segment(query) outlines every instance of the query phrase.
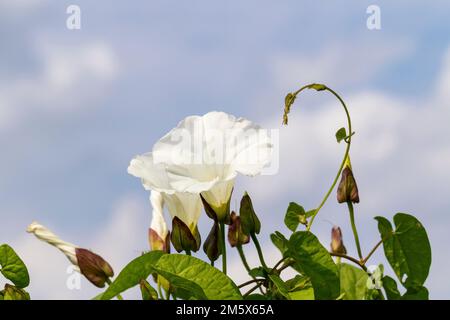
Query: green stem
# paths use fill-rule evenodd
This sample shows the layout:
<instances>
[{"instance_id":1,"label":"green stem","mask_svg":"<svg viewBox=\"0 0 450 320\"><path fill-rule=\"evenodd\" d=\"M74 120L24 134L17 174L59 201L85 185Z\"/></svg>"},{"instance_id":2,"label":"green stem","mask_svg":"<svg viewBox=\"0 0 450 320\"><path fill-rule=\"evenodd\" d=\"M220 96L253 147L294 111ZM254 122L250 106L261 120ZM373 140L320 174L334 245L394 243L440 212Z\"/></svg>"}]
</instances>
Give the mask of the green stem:
<instances>
[{"instance_id":1,"label":"green stem","mask_svg":"<svg viewBox=\"0 0 450 320\"><path fill-rule=\"evenodd\" d=\"M161 283L160 285L159 280L157 286L158 293L160 298L162 299L164 298L161 288Z\"/></svg>"},{"instance_id":2,"label":"green stem","mask_svg":"<svg viewBox=\"0 0 450 320\"><path fill-rule=\"evenodd\" d=\"M327 91L334 95L339 101L344 109L347 118L348 126L348 137L344 140L347 144L344 156L338 171L334 180L331 186L325 195L319 206L317 208L311 218L307 226L307 231L310 231L312 225L315 218L328 199L331 193L335 187L338 181L345 164L347 158L349 153L350 149L352 134L352 128L350 115L347 107L345 103L341 97L333 90L327 87L328 86L323 86L323 90ZM306 89L314 89L318 84L309 84L304 86L292 94L295 97L301 92ZM287 114L289 111L290 105L289 108L285 108L285 112L286 122L287 125Z\"/></svg>"},{"instance_id":3,"label":"green stem","mask_svg":"<svg viewBox=\"0 0 450 320\"><path fill-rule=\"evenodd\" d=\"M365 271L367 271L367 268L364 263L363 263L357 259L352 257L345 254L342 254L330 252L330 254L331 256L343 258L348 260L356 264L360 267Z\"/></svg>"},{"instance_id":4,"label":"green stem","mask_svg":"<svg viewBox=\"0 0 450 320\"><path fill-rule=\"evenodd\" d=\"M186 250L186 255L191 256L191 251L190 250Z\"/></svg>"},{"instance_id":5,"label":"green stem","mask_svg":"<svg viewBox=\"0 0 450 320\"><path fill-rule=\"evenodd\" d=\"M277 262L273 268L272 269L272 270L276 270L281 264L285 262L286 259L288 259L288 257L285 257L283 258Z\"/></svg>"},{"instance_id":6,"label":"green stem","mask_svg":"<svg viewBox=\"0 0 450 320\"><path fill-rule=\"evenodd\" d=\"M225 226L224 222L220 222L220 238L219 238L222 256L222 270L224 274L227 274L227 263L226 254L225 235Z\"/></svg>"},{"instance_id":7,"label":"green stem","mask_svg":"<svg viewBox=\"0 0 450 320\"><path fill-rule=\"evenodd\" d=\"M108 277L106 280L106 283L110 286L112 282L111 281ZM119 300L123 300L123 298L119 293L117 296L118 301Z\"/></svg>"},{"instance_id":8,"label":"green stem","mask_svg":"<svg viewBox=\"0 0 450 320\"><path fill-rule=\"evenodd\" d=\"M358 255L361 261L363 261L363 258L360 243L358 235L354 217L354 210L353 205L351 201L348 201L347 203L349 211L350 216L350 220L355 241L357 247Z\"/></svg>"},{"instance_id":9,"label":"green stem","mask_svg":"<svg viewBox=\"0 0 450 320\"><path fill-rule=\"evenodd\" d=\"M251 269L249 266L244 253L243 250L242 245L237 245L236 247L238 251L240 257L244 266L248 273L250 273Z\"/></svg>"},{"instance_id":10,"label":"green stem","mask_svg":"<svg viewBox=\"0 0 450 320\"><path fill-rule=\"evenodd\" d=\"M264 257L262 252L261 247L257 238L255 234L253 233L251 233L251 239L252 239L254 243L262 266L266 269L267 269L267 266L264 260Z\"/></svg>"},{"instance_id":11,"label":"green stem","mask_svg":"<svg viewBox=\"0 0 450 320\"><path fill-rule=\"evenodd\" d=\"M254 280L250 280L239 285L238 288L242 288L248 285L259 282L264 281L266 280L264 279L252 279Z\"/></svg>"},{"instance_id":12,"label":"green stem","mask_svg":"<svg viewBox=\"0 0 450 320\"><path fill-rule=\"evenodd\" d=\"M259 288L263 285L263 282L259 282L258 284L246 292L243 296L243 297L247 297L249 295L254 291Z\"/></svg>"},{"instance_id":13,"label":"green stem","mask_svg":"<svg viewBox=\"0 0 450 320\"><path fill-rule=\"evenodd\" d=\"M363 260L364 265L375 252L378 248L384 241L383 239L379 241L370 252L367 256L367 257L363 259Z\"/></svg>"}]
</instances>

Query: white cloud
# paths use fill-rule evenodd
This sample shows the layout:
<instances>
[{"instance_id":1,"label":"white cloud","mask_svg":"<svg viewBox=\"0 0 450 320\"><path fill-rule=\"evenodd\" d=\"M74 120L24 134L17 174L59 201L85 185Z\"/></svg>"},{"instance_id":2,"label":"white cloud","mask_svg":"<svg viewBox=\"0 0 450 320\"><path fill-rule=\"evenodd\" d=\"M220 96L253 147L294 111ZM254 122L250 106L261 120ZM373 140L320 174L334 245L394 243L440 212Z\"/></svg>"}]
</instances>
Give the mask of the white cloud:
<instances>
[{"instance_id":1,"label":"white cloud","mask_svg":"<svg viewBox=\"0 0 450 320\"><path fill-rule=\"evenodd\" d=\"M6 1L0 2L0 16L4 15L7 16L23 16L29 14L33 12L37 9L45 5L49 1L45 0L15 0L13 1Z\"/></svg>"},{"instance_id":2,"label":"white cloud","mask_svg":"<svg viewBox=\"0 0 450 320\"><path fill-rule=\"evenodd\" d=\"M40 62L37 72L28 74L16 79L8 79L0 90L0 129L7 129L18 125L25 119L32 116L36 113L50 113L65 114L78 111L95 105L92 100L103 96L106 87L117 75L118 63L113 51L110 47L105 44L94 42L76 46L51 44L46 38L40 37L35 49Z\"/></svg>"},{"instance_id":3,"label":"white cloud","mask_svg":"<svg viewBox=\"0 0 450 320\"><path fill-rule=\"evenodd\" d=\"M378 42L338 43L327 45L324 49L319 52L308 53L302 52L286 53L282 53L272 59L272 70L274 74L276 88L284 89L290 87L294 84L300 83L321 82L329 84L335 83L341 86L351 84L355 84L367 82L380 71L380 66L386 66L397 59L403 57L411 51L412 45L409 41L398 41L394 44L387 41L382 43Z\"/></svg>"}]
</instances>

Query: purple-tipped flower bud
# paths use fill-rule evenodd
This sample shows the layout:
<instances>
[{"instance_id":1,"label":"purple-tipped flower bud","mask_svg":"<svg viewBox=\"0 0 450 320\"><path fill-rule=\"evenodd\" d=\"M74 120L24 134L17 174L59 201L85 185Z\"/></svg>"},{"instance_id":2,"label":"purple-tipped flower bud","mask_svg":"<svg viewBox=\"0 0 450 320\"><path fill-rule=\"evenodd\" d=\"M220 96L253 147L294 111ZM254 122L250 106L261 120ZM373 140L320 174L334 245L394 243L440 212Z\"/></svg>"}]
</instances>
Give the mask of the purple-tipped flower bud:
<instances>
[{"instance_id":1,"label":"purple-tipped flower bud","mask_svg":"<svg viewBox=\"0 0 450 320\"><path fill-rule=\"evenodd\" d=\"M189 252L193 251L194 252L198 251L201 242L200 235L196 227L193 234L189 228L182 220L175 216L172 221L172 225L171 240L174 247L177 252L185 251Z\"/></svg>"},{"instance_id":2,"label":"purple-tipped flower bud","mask_svg":"<svg viewBox=\"0 0 450 320\"><path fill-rule=\"evenodd\" d=\"M86 249L76 248L75 250L79 268L81 273L92 283L99 288L103 288L105 285L105 283L109 278L115 276L112 267L100 256Z\"/></svg>"},{"instance_id":3,"label":"purple-tipped flower bud","mask_svg":"<svg viewBox=\"0 0 450 320\"><path fill-rule=\"evenodd\" d=\"M338 187L337 192L337 201L340 203L344 203L348 202L359 203L359 194L358 189L351 167L349 160L342 172L341 180Z\"/></svg>"},{"instance_id":4,"label":"purple-tipped flower bud","mask_svg":"<svg viewBox=\"0 0 450 320\"><path fill-rule=\"evenodd\" d=\"M213 261L217 260L221 253L221 251L219 245L219 227L218 222L215 221L211 230L205 242L204 241L203 249L206 254L210 260L210 261L214 262Z\"/></svg>"},{"instance_id":5,"label":"purple-tipped flower bud","mask_svg":"<svg viewBox=\"0 0 450 320\"><path fill-rule=\"evenodd\" d=\"M154 230L151 228L149 228L149 232L148 234L150 246L151 250L158 250L163 251L167 253L170 253L170 232L168 232L165 238L166 239L162 239L158 233Z\"/></svg>"},{"instance_id":6,"label":"purple-tipped flower bud","mask_svg":"<svg viewBox=\"0 0 450 320\"><path fill-rule=\"evenodd\" d=\"M336 226L335 225L332 229L331 236L331 245L330 243L332 253L341 254L346 254L347 252L345 247L343 241L342 233L340 227Z\"/></svg>"},{"instance_id":7,"label":"purple-tipped flower bud","mask_svg":"<svg viewBox=\"0 0 450 320\"><path fill-rule=\"evenodd\" d=\"M232 248L233 247L234 247L248 243L250 240L249 235L244 234L242 230L241 223L241 218L233 211L231 214L231 224L228 229L228 240Z\"/></svg>"}]
</instances>

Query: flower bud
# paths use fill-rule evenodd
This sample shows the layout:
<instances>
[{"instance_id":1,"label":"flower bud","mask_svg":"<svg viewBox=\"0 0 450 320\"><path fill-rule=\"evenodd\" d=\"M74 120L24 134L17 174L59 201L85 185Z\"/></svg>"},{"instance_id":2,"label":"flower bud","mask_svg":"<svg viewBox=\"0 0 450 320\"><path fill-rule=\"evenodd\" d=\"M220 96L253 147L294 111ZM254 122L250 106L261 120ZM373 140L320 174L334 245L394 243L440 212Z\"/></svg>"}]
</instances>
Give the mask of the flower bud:
<instances>
[{"instance_id":1,"label":"flower bud","mask_svg":"<svg viewBox=\"0 0 450 320\"><path fill-rule=\"evenodd\" d=\"M245 192L240 204L240 215L241 225L243 233L247 235L254 234L259 234L261 226L260 222L253 208L252 202L247 192Z\"/></svg>"},{"instance_id":2,"label":"flower bud","mask_svg":"<svg viewBox=\"0 0 450 320\"><path fill-rule=\"evenodd\" d=\"M154 229L150 228L149 229L149 234L148 232L150 246L151 250L158 250L163 251L167 253L170 253L170 233L168 232L165 238L166 239L162 239Z\"/></svg>"},{"instance_id":3,"label":"flower bud","mask_svg":"<svg viewBox=\"0 0 450 320\"><path fill-rule=\"evenodd\" d=\"M9 284L5 284L4 290L0 291L0 300L30 300L30 294L23 289L22 289Z\"/></svg>"},{"instance_id":4,"label":"flower bud","mask_svg":"<svg viewBox=\"0 0 450 320\"><path fill-rule=\"evenodd\" d=\"M140 287L142 298L142 300L158 300L158 295L155 289L145 280L141 280L140 283Z\"/></svg>"},{"instance_id":5,"label":"flower bud","mask_svg":"<svg viewBox=\"0 0 450 320\"><path fill-rule=\"evenodd\" d=\"M233 211L231 214L231 224L228 229L228 240L232 248L233 247L234 247L248 243L250 240L249 236L243 233L241 225L241 218Z\"/></svg>"},{"instance_id":6,"label":"flower bud","mask_svg":"<svg viewBox=\"0 0 450 320\"><path fill-rule=\"evenodd\" d=\"M32 233L39 239L48 243L54 246L64 253L71 263L78 268L78 271L84 275L88 280L96 286L102 288L109 277L112 277L114 274L113 270L109 264L100 256L88 250L84 249L62 240L48 229L44 226L36 222L34 222L27 227L27 232Z\"/></svg>"},{"instance_id":7,"label":"flower bud","mask_svg":"<svg viewBox=\"0 0 450 320\"><path fill-rule=\"evenodd\" d=\"M169 253L170 251L170 238L169 233L164 216L163 211L164 201L163 196L160 192L152 191L150 196L150 200L152 207L153 211L151 225L148 232L150 246L151 250L160 250Z\"/></svg>"},{"instance_id":8,"label":"flower bud","mask_svg":"<svg viewBox=\"0 0 450 320\"><path fill-rule=\"evenodd\" d=\"M100 288L104 287L106 282L109 278L115 276L112 267L100 256L86 249L76 248L76 255L80 271L91 283Z\"/></svg>"},{"instance_id":9,"label":"flower bud","mask_svg":"<svg viewBox=\"0 0 450 320\"><path fill-rule=\"evenodd\" d=\"M205 242L204 241L203 249L210 261L214 261L217 260L221 253L221 251L219 245L219 227L218 222L215 221L211 230Z\"/></svg>"},{"instance_id":10,"label":"flower bud","mask_svg":"<svg viewBox=\"0 0 450 320\"><path fill-rule=\"evenodd\" d=\"M350 165L346 165L342 172L342 176L337 191L337 201L340 203L344 203L348 202L359 203L359 197L358 188Z\"/></svg>"},{"instance_id":11,"label":"flower bud","mask_svg":"<svg viewBox=\"0 0 450 320\"><path fill-rule=\"evenodd\" d=\"M335 225L332 229L331 236L331 245L330 243L332 253L341 254L346 254L347 252L345 247L343 241L342 233L340 227L336 226Z\"/></svg>"},{"instance_id":12,"label":"flower bud","mask_svg":"<svg viewBox=\"0 0 450 320\"><path fill-rule=\"evenodd\" d=\"M200 238L200 234L197 227L195 229L193 234L189 228L182 220L175 216L172 221L172 225L171 240L174 247L177 252L185 251L188 252L192 251L195 252L200 248L201 239Z\"/></svg>"}]
</instances>

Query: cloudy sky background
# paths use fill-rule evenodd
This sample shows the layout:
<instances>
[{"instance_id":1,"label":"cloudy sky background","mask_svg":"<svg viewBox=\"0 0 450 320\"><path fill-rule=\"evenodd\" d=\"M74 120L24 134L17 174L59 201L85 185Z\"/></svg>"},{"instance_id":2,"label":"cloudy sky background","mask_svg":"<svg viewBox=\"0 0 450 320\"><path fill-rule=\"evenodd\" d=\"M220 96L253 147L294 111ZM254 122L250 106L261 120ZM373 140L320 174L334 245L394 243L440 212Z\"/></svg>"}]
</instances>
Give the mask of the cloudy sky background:
<instances>
[{"instance_id":1,"label":"cloudy sky background","mask_svg":"<svg viewBox=\"0 0 450 320\"><path fill-rule=\"evenodd\" d=\"M247 190L263 223L262 241L269 260L274 263L278 256L268 237L273 230L287 231L282 222L288 201L296 201L308 209L316 207L333 178L344 149L334 141L334 132L346 122L340 107L328 94L309 92L299 98L293 108L288 127L280 127L284 95L308 82L322 82L341 93L351 110L356 133L352 147L352 160L362 202L355 208L363 249L367 253L379 238L374 216L381 215L391 218L397 211L415 214L427 228L433 251L433 263L427 285L432 299L450 298L450 280L447 274L450 258L448 229L450 225L450 31L448 1L434 1L425 5L418 1L347 1L343 2L307 1L228 1L224 3L205 1L137 1L112 4L108 1L79 1L13 0L0 2L0 178L0 242L12 245L27 263L31 274L30 292L33 298L46 299L90 298L100 292L83 279L81 290L69 290L66 285L68 261L63 255L25 232L26 227L33 219L45 224L66 240L94 250L111 262L117 273L130 260L148 248L146 235L150 219L148 196L137 179L128 175L126 169L132 156L151 149L153 143L186 116L220 110L250 119L269 129L280 129L280 167L278 175L238 179L232 207L236 208L240 195ZM333 196L317 218L313 230L328 247L332 223L341 226L348 251L356 256L345 206L334 204ZM66 7L71 4L80 5L82 12L82 29L75 31L66 29ZM371 31L366 28L366 9L372 3L381 7L382 30ZM243 280L236 254L232 253L230 269L233 275ZM205 239L210 226L204 215L199 223ZM372 264L385 263L381 249L371 260ZM252 246L247 246L251 261L257 261ZM132 291L125 296L137 297Z\"/></svg>"}]
</instances>

